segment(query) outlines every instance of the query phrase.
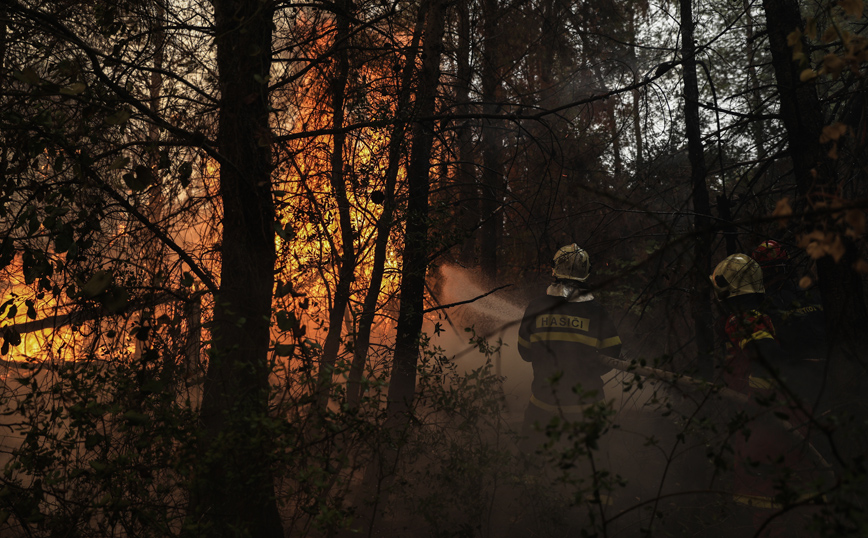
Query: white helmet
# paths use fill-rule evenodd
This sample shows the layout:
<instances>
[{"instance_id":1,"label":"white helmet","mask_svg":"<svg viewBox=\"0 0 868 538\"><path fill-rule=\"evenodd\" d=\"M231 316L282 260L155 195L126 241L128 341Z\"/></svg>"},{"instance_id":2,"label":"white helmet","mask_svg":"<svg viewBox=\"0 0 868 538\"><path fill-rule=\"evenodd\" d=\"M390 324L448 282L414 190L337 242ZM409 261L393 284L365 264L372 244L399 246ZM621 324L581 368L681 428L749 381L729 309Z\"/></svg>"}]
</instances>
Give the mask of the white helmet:
<instances>
[{"instance_id":1,"label":"white helmet","mask_svg":"<svg viewBox=\"0 0 868 538\"><path fill-rule=\"evenodd\" d=\"M553 277L561 279L568 279L583 282L589 277L590 271L590 259L588 253L573 243L558 250L553 259Z\"/></svg>"},{"instance_id":2,"label":"white helmet","mask_svg":"<svg viewBox=\"0 0 868 538\"><path fill-rule=\"evenodd\" d=\"M764 293L763 277L761 268L757 261L745 254L733 254L726 258L717 265L710 277L716 296L720 299L741 295L757 293Z\"/></svg>"}]
</instances>

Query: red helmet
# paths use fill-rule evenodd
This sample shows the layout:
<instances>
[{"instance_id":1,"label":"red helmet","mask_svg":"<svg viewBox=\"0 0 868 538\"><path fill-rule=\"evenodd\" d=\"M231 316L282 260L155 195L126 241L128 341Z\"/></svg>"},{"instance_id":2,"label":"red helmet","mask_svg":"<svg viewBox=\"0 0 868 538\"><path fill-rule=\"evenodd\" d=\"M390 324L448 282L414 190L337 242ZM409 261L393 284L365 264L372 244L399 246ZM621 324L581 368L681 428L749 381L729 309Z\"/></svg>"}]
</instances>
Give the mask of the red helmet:
<instances>
[{"instance_id":1,"label":"red helmet","mask_svg":"<svg viewBox=\"0 0 868 538\"><path fill-rule=\"evenodd\" d=\"M750 256L759 263L761 267L769 267L781 265L785 265L789 260L788 254L782 245L778 242L774 240L766 240L758 245Z\"/></svg>"}]
</instances>

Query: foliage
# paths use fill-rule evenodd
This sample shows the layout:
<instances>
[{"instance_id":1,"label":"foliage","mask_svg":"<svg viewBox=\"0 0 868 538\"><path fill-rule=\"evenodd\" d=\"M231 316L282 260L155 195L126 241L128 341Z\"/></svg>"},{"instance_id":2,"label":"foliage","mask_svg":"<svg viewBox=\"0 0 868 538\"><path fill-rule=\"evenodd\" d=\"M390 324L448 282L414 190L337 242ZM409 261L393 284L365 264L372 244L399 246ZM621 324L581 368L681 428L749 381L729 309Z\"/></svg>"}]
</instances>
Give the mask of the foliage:
<instances>
[{"instance_id":1,"label":"foliage","mask_svg":"<svg viewBox=\"0 0 868 538\"><path fill-rule=\"evenodd\" d=\"M0 523L11 535L154 536L251 533L258 514L232 528L203 507L213 484L242 484L230 507L265 491L287 533L332 536L343 530L466 536L688 532L717 517L732 522L726 495L735 437L753 428L763 410L737 412L714 384L685 389L685 374L696 370L696 325L685 307L697 285L689 275L702 265L690 247L699 233L713 236L707 250L715 260L775 235L787 244L804 286L831 282L822 264L846 264L847 288L826 300L861 302L865 258L865 30L860 0L804 6L805 28L786 29L803 86L813 92L822 121L815 141L837 178L818 192L792 172L794 157L771 47L774 24L759 4L696 2L701 129L712 204L709 230L697 230L685 143L678 15L672 2L475 2L448 5L443 42L429 43L430 2L238 2L229 18L222 2L9 0L0 7L0 313L5 375L0 401L10 434L1 451ZM413 314L400 301L410 200L409 179L415 128L434 139L424 174L429 196L425 314L439 323L474 298L453 299L436 266L469 267L486 273L478 298L493 289L512 307L539 291L553 250L574 240L593 254L592 292L614 307L632 372L651 363L676 377L625 377L624 396L656 388L636 416L601 400L580 417L556 417L542 430L548 441L537 458L516 451L516 404L508 403L499 361L513 359L510 320L490 312L462 320L481 329L460 351L443 349L418 326L420 366L412 376L413 412L397 419L387 411L398 319ZM864 535L864 413L841 404L828 419L837 483L815 507L817 533ZM830 376L837 393L858 399L861 366ZM443 52L438 82L429 89L422 79L423 46ZM249 21L267 21L271 48L241 47ZM270 70L240 81L226 74L227 67L247 68L265 59ZM865 333L856 308L832 322ZM262 121L251 134L225 127L237 119ZM800 492L786 484L785 509L798 513ZM262 252L237 231L275 239ZM418 112L428 89L435 95L434 116ZM275 278L260 311L244 313ZM599 461L607 444L623 467ZM661 472L645 482L641 458ZM225 97L246 84L255 89L236 100ZM462 357L472 354L484 364L465 369ZM234 111L262 104L264 117ZM266 265L256 282L245 271Z\"/></svg>"}]
</instances>

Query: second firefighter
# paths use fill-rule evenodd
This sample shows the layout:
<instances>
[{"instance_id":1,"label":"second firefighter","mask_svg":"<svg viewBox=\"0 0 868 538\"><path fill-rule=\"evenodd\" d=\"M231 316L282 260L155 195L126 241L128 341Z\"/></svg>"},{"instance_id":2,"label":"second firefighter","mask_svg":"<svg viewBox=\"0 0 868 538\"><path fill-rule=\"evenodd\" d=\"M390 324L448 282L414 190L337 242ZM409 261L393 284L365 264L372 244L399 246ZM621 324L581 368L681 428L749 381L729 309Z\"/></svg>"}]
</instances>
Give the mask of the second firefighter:
<instances>
[{"instance_id":1,"label":"second firefighter","mask_svg":"<svg viewBox=\"0 0 868 538\"><path fill-rule=\"evenodd\" d=\"M600 377L611 369L602 356L618 358L621 350L621 340L613 323L603 307L585 285L590 273L590 259L588 253L574 243L560 249L554 256L553 276L555 280L546 290L546 294L532 301L526 309L518 332L518 348L522 359L533 364L533 378L530 400L525 413L523 431L533 446L546 439L540 439L540 432L553 417L567 415L580 416L585 408L603 398L603 381Z\"/></svg>"}]
</instances>

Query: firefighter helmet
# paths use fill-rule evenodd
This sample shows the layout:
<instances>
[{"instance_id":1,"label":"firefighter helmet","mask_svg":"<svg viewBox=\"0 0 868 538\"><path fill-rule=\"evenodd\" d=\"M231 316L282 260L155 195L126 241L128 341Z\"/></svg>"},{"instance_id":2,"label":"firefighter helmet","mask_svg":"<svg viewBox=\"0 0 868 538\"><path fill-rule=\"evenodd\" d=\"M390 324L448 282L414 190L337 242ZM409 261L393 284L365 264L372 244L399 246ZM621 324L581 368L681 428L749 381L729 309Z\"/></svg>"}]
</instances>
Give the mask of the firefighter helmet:
<instances>
[{"instance_id":1,"label":"firefighter helmet","mask_svg":"<svg viewBox=\"0 0 868 538\"><path fill-rule=\"evenodd\" d=\"M762 270L757 261L745 254L734 254L727 257L716 266L710 279L716 295L721 300L731 297L756 293L764 293Z\"/></svg>"},{"instance_id":2,"label":"firefighter helmet","mask_svg":"<svg viewBox=\"0 0 868 538\"><path fill-rule=\"evenodd\" d=\"M581 282L585 281L589 277L590 271L590 259L588 253L573 243L558 250L553 259L553 275L555 278L575 280Z\"/></svg>"},{"instance_id":3,"label":"firefighter helmet","mask_svg":"<svg viewBox=\"0 0 868 538\"><path fill-rule=\"evenodd\" d=\"M784 248L779 242L770 239L760 243L752 253L751 257L759 263L762 268L786 265L789 260L788 254Z\"/></svg>"}]
</instances>

